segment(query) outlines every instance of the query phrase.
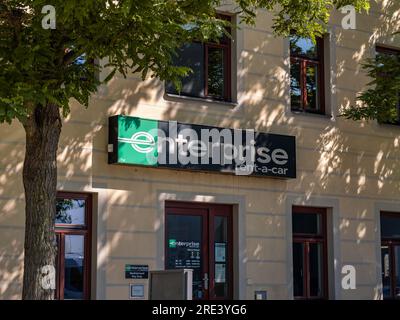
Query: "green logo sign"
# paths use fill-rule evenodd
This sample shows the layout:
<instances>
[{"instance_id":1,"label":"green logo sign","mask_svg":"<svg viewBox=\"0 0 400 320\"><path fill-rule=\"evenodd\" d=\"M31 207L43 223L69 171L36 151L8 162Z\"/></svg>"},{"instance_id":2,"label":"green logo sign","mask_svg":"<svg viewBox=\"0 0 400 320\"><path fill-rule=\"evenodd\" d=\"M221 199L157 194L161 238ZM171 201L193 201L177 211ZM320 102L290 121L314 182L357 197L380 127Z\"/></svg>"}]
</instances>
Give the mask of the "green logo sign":
<instances>
[{"instance_id":1,"label":"green logo sign","mask_svg":"<svg viewBox=\"0 0 400 320\"><path fill-rule=\"evenodd\" d=\"M120 163L136 164L150 166L156 166L158 157L157 138L158 120L152 120L120 116L118 119L118 159Z\"/></svg>"},{"instance_id":2,"label":"green logo sign","mask_svg":"<svg viewBox=\"0 0 400 320\"><path fill-rule=\"evenodd\" d=\"M176 239L169 239L169 248L176 248Z\"/></svg>"}]
</instances>

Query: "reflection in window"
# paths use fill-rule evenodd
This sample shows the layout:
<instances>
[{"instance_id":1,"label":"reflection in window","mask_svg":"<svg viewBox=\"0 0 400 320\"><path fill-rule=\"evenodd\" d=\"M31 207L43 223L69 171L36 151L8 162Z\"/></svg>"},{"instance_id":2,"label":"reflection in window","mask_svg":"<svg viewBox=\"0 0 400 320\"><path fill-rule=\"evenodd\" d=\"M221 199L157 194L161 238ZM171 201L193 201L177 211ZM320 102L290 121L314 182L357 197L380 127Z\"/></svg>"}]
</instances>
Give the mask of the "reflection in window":
<instances>
[{"instance_id":1,"label":"reflection in window","mask_svg":"<svg viewBox=\"0 0 400 320\"><path fill-rule=\"evenodd\" d=\"M381 235L382 239L381 248L381 261L383 296L384 299L400 299L400 214L396 213L386 212L381 214Z\"/></svg>"},{"instance_id":2,"label":"reflection in window","mask_svg":"<svg viewBox=\"0 0 400 320\"><path fill-rule=\"evenodd\" d=\"M376 51L376 58L382 68L386 66L384 65L393 59L400 59L400 50L386 48L386 47L377 46ZM393 121L388 121L387 123L389 124L400 125L400 89L399 91L399 97L397 101L394 103L396 104L394 108L392 108L389 112L393 113L395 120ZM385 83L385 77L388 77L389 75L382 74L378 74L378 82L379 84L379 80L383 80L383 83Z\"/></svg>"},{"instance_id":3,"label":"reflection in window","mask_svg":"<svg viewBox=\"0 0 400 320\"><path fill-rule=\"evenodd\" d=\"M228 241L228 221L227 217L223 216L215 216L214 221L214 276L215 280L214 287L214 293L215 297L224 297L228 295L228 284L227 273L228 263L227 259Z\"/></svg>"},{"instance_id":4,"label":"reflection in window","mask_svg":"<svg viewBox=\"0 0 400 320\"><path fill-rule=\"evenodd\" d=\"M166 220L167 229L166 234L167 239L166 258L166 268L169 269L183 269L181 268L193 269L193 299L201 299L203 296L203 261L202 257L203 253L203 247L201 246L203 239L203 217L195 215L178 215L168 214Z\"/></svg>"},{"instance_id":5,"label":"reflection in window","mask_svg":"<svg viewBox=\"0 0 400 320\"><path fill-rule=\"evenodd\" d=\"M321 234L322 230L321 229L322 218L320 214L316 214L311 212L309 213L297 213L293 215L293 219L292 226L294 235L295 234L300 234L317 235Z\"/></svg>"},{"instance_id":6,"label":"reflection in window","mask_svg":"<svg viewBox=\"0 0 400 320\"><path fill-rule=\"evenodd\" d=\"M311 39L293 36L291 37L290 38L290 46L291 54L293 55L300 56L304 56L310 58L317 58L318 56L318 52L317 47L313 42Z\"/></svg>"},{"instance_id":7,"label":"reflection in window","mask_svg":"<svg viewBox=\"0 0 400 320\"><path fill-rule=\"evenodd\" d=\"M307 107L310 109L317 111L319 102L318 99L318 65L314 64L309 64L306 68L306 88L308 104Z\"/></svg>"},{"instance_id":8,"label":"reflection in window","mask_svg":"<svg viewBox=\"0 0 400 320\"><path fill-rule=\"evenodd\" d=\"M396 280L394 286L394 294L396 299L400 299L400 245L398 246L396 246L394 250L394 256L396 269L395 270L395 278Z\"/></svg>"},{"instance_id":9,"label":"reflection in window","mask_svg":"<svg viewBox=\"0 0 400 320\"><path fill-rule=\"evenodd\" d=\"M323 243L309 243L309 265L310 271L309 269L310 277L310 297L322 297L323 295Z\"/></svg>"},{"instance_id":10,"label":"reflection in window","mask_svg":"<svg viewBox=\"0 0 400 320\"><path fill-rule=\"evenodd\" d=\"M90 299L90 294L89 268L90 266L90 240L91 198L90 194L84 194L78 195L67 193L60 193L57 198L56 205L55 230L57 242L57 269L56 273L57 283L55 295L55 299Z\"/></svg>"},{"instance_id":11,"label":"reflection in window","mask_svg":"<svg viewBox=\"0 0 400 320\"><path fill-rule=\"evenodd\" d=\"M295 206L293 209L292 219L293 241L293 281L294 297L304 299L320 299L327 298L327 289L325 283L327 276L327 272L325 268L326 264L326 242L325 221L326 209L306 207L299 207Z\"/></svg>"},{"instance_id":12,"label":"reflection in window","mask_svg":"<svg viewBox=\"0 0 400 320\"><path fill-rule=\"evenodd\" d=\"M56 224L85 225L85 200L81 199L58 199L56 203L56 218L55 220Z\"/></svg>"},{"instance_id":13,"label":"reflection in window","mask_svg":"<svg viewBox=\"0 0 400 320\"><path fill-rule=\"evenodd\" d=\"M174 58L173 65L178 66L184 66L190 68L193 72L181 79L182 87L179 93L171 82L166 82L166 92L172 94L179 94L183 96L205 98L209 98L217 100L231 101L230 86L230 67L231 39L222 32L218 42L208 42L204 43L196 42L184 44L177 52L177 54ZM230 17L223 17L221 18L230 21ZM227 28L228 34L231 29Z\"/></svg>"},{"instance_id":14,"label":"reflection in window","mask_svg":"<svg viewBox=\"0 0 400 320\"><path fill-rule=\"evenodd\" d=\"M65 270L64 285L65 283L64 292L64 299L83 299L84 275L84 235L65 235Z\"/></svg>"},{"instance_id":15,"label":"reflection in window","mask_svg":"<svg viewBox=\"0 0 400 320\"><path fill-rule=\"evenodd\" d=\"M323 54L322 50L323 46L323 41L320 37L315 44L309 39L292 36L290 39L290 45L291 63L290 72L291 106L292 110L320 113L324 113L324 108L322 96L323 88L321 87L323 74Z\"/></svg>"},{"instance_id":16,"label":"reflection in window","mask_svg":"<svg viewBox=\"0 0 400 320\"><path fill-rule=\"evenodd\" d=\"M306 294L304 290L304 244L302 243L294 242L293 245L293 274L294 296L297 297L301 297L306 295Z\"/></svg>"},{"instance_id":17,"label":"reflection in window","mask_svg":"<svg viewBox=\"0 0 400 320\"><path fill-rule=\"evenodd\" d=\"M226 80L224 76L225 72L224 68L225 64L224 53L225 53L223 48L209 47L208 50L208 95L219 99L223 99L225 95L224 89L225 85L225 80Z\"/></svg>"},{"instance_id":18,"label":"reflection in window","mask_svg":"<svg viewBox=\"0 0 400 320\"><path fill-rule=\"evenodd\" d=\"M296 109L300 109L302 105L302 92L300 74L300 69L301 65L299 61L293 61L291 65L290 72L291 75L290 80L291 98L291 102L292 108Z\"/></svg>"}]
</instances>

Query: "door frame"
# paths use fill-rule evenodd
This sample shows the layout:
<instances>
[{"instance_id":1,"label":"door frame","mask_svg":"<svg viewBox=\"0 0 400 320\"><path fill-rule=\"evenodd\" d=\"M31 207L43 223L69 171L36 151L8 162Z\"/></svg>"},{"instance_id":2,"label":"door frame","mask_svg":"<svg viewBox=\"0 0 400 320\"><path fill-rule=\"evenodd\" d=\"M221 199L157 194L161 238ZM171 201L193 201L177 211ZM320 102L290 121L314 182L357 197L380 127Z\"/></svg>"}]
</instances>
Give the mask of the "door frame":
<instances>
[{"instance_id":1,"label":"door frame","mask_svg":"<svg viewBox=\"0 0 400 320\"><path fill-rule=\"evenodd\" d=\"M321 216L321 234L317 235L296 233L292 233L292 242L300 243L304 243L303 260L303 265L304 271L303 280L303 284L305 295L303 296L294 296L294 300L324 300L329 298L328 261L328 249L327 218L327 208L306 206L292 205L292 217L296 214L315 214ZM310 277L309 254L309 248L311 243L322 243L323 252L322 257L322 274L323 278L322 282L324 286L322 296L318 297L314 297L310 296ZM293 271L292 276L293 278Z\"/></svg>"},{"instance_id":2,"label":"door frame","mask_svg":"<svg viewBox=\"0 0 400 320\"><path fill-rule=\"evenodd\" d=\"M382 249L382 246L387 246L389 251L389 255L390 277L390 284L391 290L390 288L391 297L384 300L399 300L399 298L396 298L396 291L395 293L396 285L396 273L397 263L394 250L395 247L400 247L400 239L392 237L383 237L381 234L381 240L380 249ZM385 216L393 216L400 219L400 215L398 212L380 211L380 217ZM382 279L382 274L380 275L381 279ZM382 262L382 257L381 260Z\"/></svg>"},{"instance_id":3,"label":"door frame","mask_svg":"<svg viewBox=\"0 0 400 320\"><path fill-rule=\"evenodd\" d=\"M65 270L65 261L60 254L65 255L65 244L64 240L66 235L82 235L84 238L84 272L83 295L83 300L89 300L91 297L91 266L92 258L91 254L92 236L93 196L89 193L85 193L58 191L56 199L70 199L85 200L85 223L84 227L77 225L58 224L54 223L54 229L55 235L60 241L59 245L56 247L62 249L57 253L56 260L56 285L55 298L59 300L64 300Z\"/></svg>"},{"instance_id":4,"label":"door frame","mask_svg":"<svg viewBox=\"0 0 400 320\"><path fill-rule=\"evenodd\" d=\"M396 273L397 263L395 255L395 247L399 247L400 249L400 240L390 240L382 239L381 242L381 249L383 245L388 247L389 255L390 277L390 298L386 298L385 300L399 300L399 298L396 298L396 291L395 293L396 285Z\"/></svg>"},{"instance_id":5,"label":"door frame","mask_svg":"<svg viewBox=\"0 0 400 320\"><path fill-rule=\"evenodd\" d=\"M165 211L164 254L164 268L167 269L167 255L168 231L167 216L168 214L197 215L201 212L206 216L203 219L203 236L202 245L204 248L203 259L209 263L204 264L203 275L207 269L209 277L209 287L203 299L218 300L225 300L233 299L234 281L234 271L235 269L233 265L234 260L233 253L233 206L228 204L191 202L187 201L165 201ZM214 244L214 233L210 232L210 228L213 224L215 216L224 216L228 217L227 243L228 241L226 263L229 266L227 271L228 275L227 279L228 283L228 298L222 298L214 297L214 280L214 272L215 254L213 246ZM197 212L190 213L194 210ZM175 210L172 214L171 210Z\"/></svg>"}]
</instances>

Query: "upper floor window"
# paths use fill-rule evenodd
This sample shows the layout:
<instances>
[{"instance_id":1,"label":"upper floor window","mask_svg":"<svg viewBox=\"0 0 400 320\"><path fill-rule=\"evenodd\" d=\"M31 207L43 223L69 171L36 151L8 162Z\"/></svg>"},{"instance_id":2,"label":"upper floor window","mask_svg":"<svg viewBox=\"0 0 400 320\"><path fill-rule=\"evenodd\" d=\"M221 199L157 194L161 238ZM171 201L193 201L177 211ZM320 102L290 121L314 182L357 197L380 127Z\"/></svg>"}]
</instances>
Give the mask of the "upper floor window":
<instances>
[{"instance_id":1,"label":"upper floor window","mask_svg":"<svg viewBox=\"0 0 400 320\"><path fill-rule=\"evenodd\" d=\"M186 77L182 79L182 87L179 93L172 83L166 82L166 92L170 94L178 94L191 97L206 98L225 101L231 101L231 39L223 34L218 42L198 42L188 43L179 49L178 55L174 60L174 65L179 66L185 66L191 68L193 72ZM230 21L230 17L222 16L221 18Z\"/></svg>"},{"instance_id":2,"label":"upper floor window","mask_svg":"<svg viewBox=\"0 0 400 320\"><path fill-rule=\"evenodd\" d=\"M376 52L377 58L381 57L383 58L388 56L392 56L398 57L399 60L400 58L400 50L393 49L380 46L376 46ZM387 122L385 123L391 124L400 125L400 91L399 94L399 98L397 103L396 110L394 110L397 114L396 120L391 122ZM383 78L383 79L389 75L381 74L380 73L379 77ZM382 61L379 62L382 63Z\"/></svg>"},{"instance_id":3,"label":"upper floor window","mask_svg":"<svg viewBox=\"0 0 400 320\"><path fill-rule=\"evenodd\" d=\"M311 39L294 36L290 36L290 55L291 59L290 72L290 81L291 109L294 111L300 111L323 114L325 112L324 99L324 89L323 78L324 74L323 70L324 66L323 39L318 37L315 44Z\"/></svg>"}]
</instances>

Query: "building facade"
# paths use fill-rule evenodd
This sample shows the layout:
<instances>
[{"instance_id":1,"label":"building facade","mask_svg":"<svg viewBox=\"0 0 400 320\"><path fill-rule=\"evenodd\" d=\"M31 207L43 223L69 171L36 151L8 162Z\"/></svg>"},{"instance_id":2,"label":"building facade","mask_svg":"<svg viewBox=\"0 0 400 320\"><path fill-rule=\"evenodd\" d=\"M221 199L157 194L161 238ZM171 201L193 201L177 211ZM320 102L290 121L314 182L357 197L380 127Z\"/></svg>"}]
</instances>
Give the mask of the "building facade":
<instances>
[{"instance_id":1,"label":"building facade","mask_svg":"<svg viewBox=\"0 0 400 320\"><path fill-rule=\"evenodd\" d=\"M291 299L295 298L358 299L400 298L400 127L395 125L349 121L339 117L340 110L354 103L357 95L371 81L361 67L362 61L380 52L396 53L400 43L392 33L400 28L400 6L394 1L374 1L369 14L357 15L356 30L344 30L341 24L344 13L334 12L326 36L314 44L307 39L275 37L272 33L272 15L264 10L259 12L255 26L245 26L231 30L232 39L224 38L219 43L191 44L182 49L178 62L191 66L194 71L179 94L168 84L149 78L143 81L135 74L125 78L117 75L93 97L87 110L71 100L71 113L64 121L58 156L58 180L59 200L57 206L56 229L59 252L57 271L57 299L130 299L134 288L138 298L148 296L147 270L161 270L187 267L194 270L193 298L212 299ZM159 163L142 157L154 144L154 135L143 135L143 130L168 126L171 137L171 125L183 129L214 129L220 134L222 129L235 129L228 132L255 133L256 141L264 146L263 163L268 171L258 174L243 174L215 165ZM22 126L15 122L0 125L0 299L16 299L21 298L22 286L24 231L24 196L22 178L25 139ZM355 289L342 286L343 270L355 269ZM238 24L238 18L231 14L233 6L219 7L219 12Z\"/></svg>"}]
</instances>

